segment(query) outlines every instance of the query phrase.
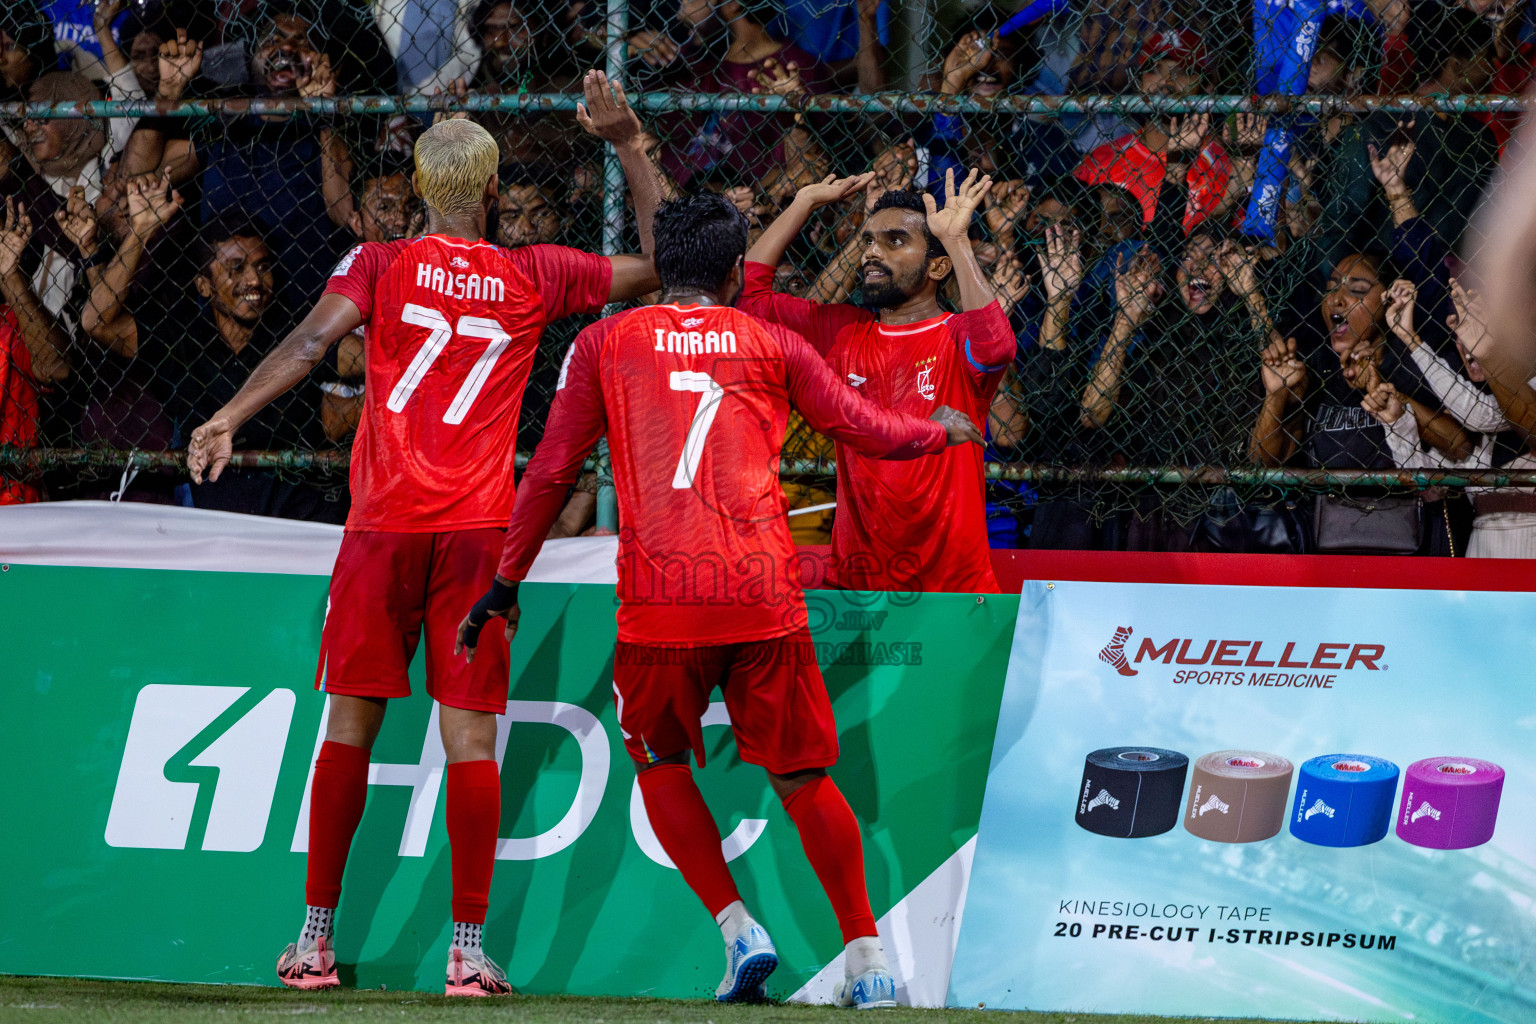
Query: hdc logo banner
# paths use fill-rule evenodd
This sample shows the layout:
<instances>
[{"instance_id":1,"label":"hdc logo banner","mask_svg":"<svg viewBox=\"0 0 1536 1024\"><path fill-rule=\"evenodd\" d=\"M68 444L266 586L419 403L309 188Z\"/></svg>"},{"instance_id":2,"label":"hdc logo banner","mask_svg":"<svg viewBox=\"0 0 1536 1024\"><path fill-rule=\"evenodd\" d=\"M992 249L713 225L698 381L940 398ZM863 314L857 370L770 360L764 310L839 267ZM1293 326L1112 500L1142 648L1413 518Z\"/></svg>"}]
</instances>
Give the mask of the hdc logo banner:
<instances>
[{"instance_id":1,"label":"hdc logo banner","mask_svg":"<svg viewBox=\"0 0 1536 1024\"><path fill-rule=\"evenodd\" d=\"M38 933L72 934L71 971L97 976L273 984L271 962L301 921L309 772L324 729L324 697L311 689L327 580L314 576L15 566L0 576L0 618L10 630L0 707L8 785L0 799L9 838L0 853L0 973L49 973L59 964ZM660 849L639 802L612 700L613 587L530 583L512 668L517 687L497 740L503 780L503 825L486 935L521 991L692 997L711 992L719 977L719 933ZM908 895L970 848L978 816L1018 598L819 593L813 630L844 740L836 776L864 826L875 914L898 919ZM417 664L415 697L393 702L373 755L368 806L354 844L338 919L338 953L351 984L441 990L439 949L449 941L450 865L444 817L445 758ZM722 705L704 718L709 766L699 775L733 868L784 958L772 994L782 998L806 990L843 944L792 825L772 796L761 769L739 762ZM60 630L52 616L85 589L115 611L85 629Z\"/></svg>"},{"instance_id":2,"label":"hdc logo banner","mask_svg":"<svg viewBox=\"0 0 1536 1024\"><path fill-rule=\"evenodd\" d=\"M1511 1023L1536 1020L1536 984L1527 953L1536 943L1536 761L1536 690L1530 688L1534 594L1060 582L1024 585L1006 688L950 991L952 1006L1190 1016Z\"/></svg>"}]
</instances>

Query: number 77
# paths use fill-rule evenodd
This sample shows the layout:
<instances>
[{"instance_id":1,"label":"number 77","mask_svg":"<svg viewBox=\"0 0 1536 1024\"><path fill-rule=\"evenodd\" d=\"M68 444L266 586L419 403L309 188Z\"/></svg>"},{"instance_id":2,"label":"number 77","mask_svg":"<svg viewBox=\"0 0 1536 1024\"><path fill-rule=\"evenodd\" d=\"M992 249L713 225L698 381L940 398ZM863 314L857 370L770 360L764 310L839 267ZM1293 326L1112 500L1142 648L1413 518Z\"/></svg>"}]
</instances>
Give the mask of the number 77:
<instances>
[{"instance_id":1,"label":"number 77","mask_svg":"<svg viewBox=\"0 0 1536 1024\"><path fill-rule=\"evenodd\" d=\"M466 315L460 316L456 327L451 327L444 314L433 308L407 303L401 310L401 322L430 329L428 336L390 393L386 408L397 413L403 412L407 403L455 332L461 337L487 339L490 343L474 364L442 419L445 424L461 424L486 383L495 364L512 339L495 319Z\"/></svg>"}]
</instances>

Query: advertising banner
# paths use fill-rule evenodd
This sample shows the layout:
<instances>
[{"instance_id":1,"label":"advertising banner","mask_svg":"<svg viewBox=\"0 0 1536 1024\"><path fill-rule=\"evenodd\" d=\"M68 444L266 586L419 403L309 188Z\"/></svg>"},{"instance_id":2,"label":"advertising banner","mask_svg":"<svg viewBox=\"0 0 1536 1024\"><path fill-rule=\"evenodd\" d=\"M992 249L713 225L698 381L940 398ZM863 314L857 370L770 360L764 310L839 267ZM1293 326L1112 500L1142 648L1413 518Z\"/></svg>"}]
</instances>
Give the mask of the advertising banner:
<instances>
[{"instance_id":1,"label":"advertising banner","mask_svg":"<svg viewBox=\"0 0 1536 1024\"><path fill-rule=\"evenodd\" d=\"M1064 582L1025 583L950 992L951 1006L1069 1011L1381 1021L1514 1022L1536 1021L1536 781L1535 594Z\"/></svg>"},{"instance_id":2,"label":"advertising banner","mask_svg":"<svg viewBox=\"0 0 1536 1024\"><path fill-rule=\"evenodd\" d=\"M273 960L302 924L307 778L323 729L324 696L311 690L328 579L318 575L6 564L0 567L0 613L7 635L0 703L6 785L0 799L0 971L274 985ZM503 824L486 931L487 948L523 992L694 997L713 993L723 967L719 933L650 832L613 712L614 593L612 585L525 584L522 626L513 649L513 699L502 729ZM811 625L841 730L841 760L832 773L863 823L872 900L913 1001L943 1002L954 915L908 925L913 898L952 907L964 891L961 864L976 828L1018 598L811 593ZM336 931L344 985L440 991L449 938L450 865L443 811L444 755L417 662L415 697L393 702L373 757L369 800L348 867ZM721 704L706 719L707 765L698 775L747 903L773 934L783 961L769 988L774 997L823 998L841 969L837 922L761 769L739 762ZM921 955L936 934L944 955ZM69 959L58 958L60 936L68 936Z\"/></svg>"}]
</instances>

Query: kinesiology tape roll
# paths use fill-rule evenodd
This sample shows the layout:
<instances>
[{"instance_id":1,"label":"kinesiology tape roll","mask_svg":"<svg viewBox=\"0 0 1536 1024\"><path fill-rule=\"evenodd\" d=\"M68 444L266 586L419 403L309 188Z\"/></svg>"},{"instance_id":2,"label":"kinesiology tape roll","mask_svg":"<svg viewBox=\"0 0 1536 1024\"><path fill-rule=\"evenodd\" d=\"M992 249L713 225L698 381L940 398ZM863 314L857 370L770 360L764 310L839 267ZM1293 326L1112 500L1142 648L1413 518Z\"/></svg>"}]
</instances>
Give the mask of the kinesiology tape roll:
<instances>
[{"instance_id":1,"label":"kinesiology tape roll","mask_svg":"<svg viewBox=\"0 0 1536 1024\"><path fill-rule=\"evenodd\" d=\"M1104 836L1137 838L1161 834L1173 828L1180 814L1181 798L1188 768L1188 756L1176 751L1152 747L1114 747L1094 751L1087 756L1078 795L1076 821L1084 829Z\"/></svg>"},{"instance_id":2,"label":"kinesiology tape roll","mask_svg":"<svg viewBox=\"0 0 1536 1024\"><path fill-rule=\"evenodd\" d=\"M1504 770L1494 763L1469 757L1436 757L1413 762L1406 771L1396 827L1397 835L1409 844L1432 849L1460 849L1481 845L1493 837L1504 778Z\"/></svg>"},{"instance_id":3,"label":"kinesiology tape roll","mask_svg":"<svg viewBox=\"0 0 1536 1024\"><path fill-rule=\"evenodd\" d=\"M1290 761L1275 754L1244 750L1226 750L1205 754L1195 762L1190 790L1185 806L1184 823L1187 830L1198 837L1218 842L1243 843L1267 839L1278 833L1285 821L1290 782L1295 769Z\"/></svg>"},{"instance_id":4,"label":"kinesiology tape roll","mask_svg":"<svg viewBox=\"0 0 1536 1024\"><path fill-rule=\"evenodd\" d=\"M1330 847L1357 847L1375 843L1384 838L1390 825L1400 770L1395 764L1380 758L1354 754L1331 754L1312 758L1300 765L1295 799L1292 805L1289 828L1296 838L1315 845Z\"/></svg>"}]
</instances>

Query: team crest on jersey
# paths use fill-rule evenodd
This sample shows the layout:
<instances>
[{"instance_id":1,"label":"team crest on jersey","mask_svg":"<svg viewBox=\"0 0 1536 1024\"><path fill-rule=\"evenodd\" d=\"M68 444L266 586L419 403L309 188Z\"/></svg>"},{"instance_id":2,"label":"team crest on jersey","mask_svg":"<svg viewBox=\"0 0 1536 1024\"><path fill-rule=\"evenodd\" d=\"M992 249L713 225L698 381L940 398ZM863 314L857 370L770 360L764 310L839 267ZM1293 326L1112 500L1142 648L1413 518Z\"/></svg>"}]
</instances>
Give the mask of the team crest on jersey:
<instances>
[{"instance_id":1,"label":"team crest on jersey","mask_svg":"<svg viewBox=\"0 0 1536 1024\"><path fill-rule=\"evenodd\" d=\"M933 368L936 362L936 357L929 357L918 362L915 367L918 371L916 382L918 394L925 399L931 401L935 401L936 388L932 381Z\"/></svg>"}]
</instances>

